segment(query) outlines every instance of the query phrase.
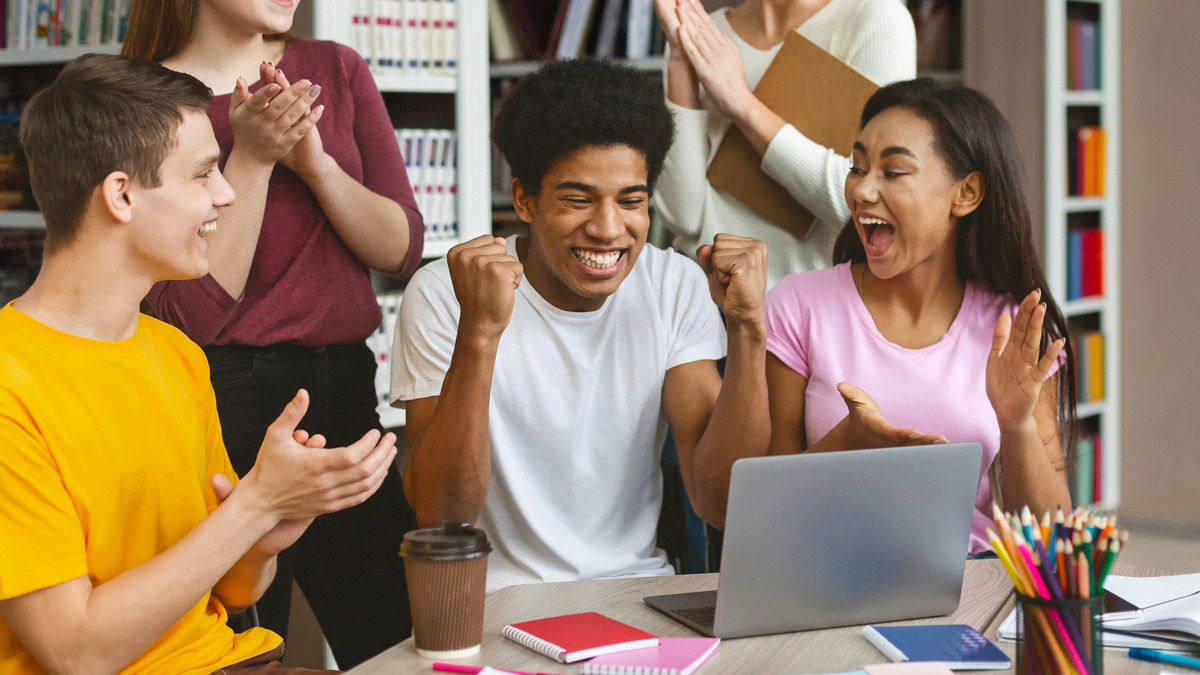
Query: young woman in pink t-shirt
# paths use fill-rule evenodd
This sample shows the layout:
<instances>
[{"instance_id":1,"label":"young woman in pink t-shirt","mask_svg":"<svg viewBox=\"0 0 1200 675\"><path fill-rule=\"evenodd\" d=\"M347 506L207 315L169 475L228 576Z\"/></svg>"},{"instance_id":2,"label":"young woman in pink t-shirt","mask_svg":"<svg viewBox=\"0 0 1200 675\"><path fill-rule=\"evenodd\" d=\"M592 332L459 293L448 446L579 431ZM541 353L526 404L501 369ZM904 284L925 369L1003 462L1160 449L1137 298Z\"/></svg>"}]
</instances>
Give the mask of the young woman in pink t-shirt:
<instances>
[{"instance_id":1,"label":"young woman in pink t-shirt","mask_svg":"<svg viewBox=\"0 0 1200 675\"><path fill-rule=\"evenodd\" d=\"M1069 503L1063 446L1070 448L1075 419L1074 357L1066 340L1067 323L1050 294L1034 246L1017 145L1010 127L991 101L978 91L915 79L881 88L866 104L844 193L852 215L835 245L834 268L789 276L767 295L768 377L772 425L771 454L815 452L942 442L979 442L984 446L969 552L985 552L993 498L1010 508L1027 504L1037 512Z\"/></svg>"}]
</instances>

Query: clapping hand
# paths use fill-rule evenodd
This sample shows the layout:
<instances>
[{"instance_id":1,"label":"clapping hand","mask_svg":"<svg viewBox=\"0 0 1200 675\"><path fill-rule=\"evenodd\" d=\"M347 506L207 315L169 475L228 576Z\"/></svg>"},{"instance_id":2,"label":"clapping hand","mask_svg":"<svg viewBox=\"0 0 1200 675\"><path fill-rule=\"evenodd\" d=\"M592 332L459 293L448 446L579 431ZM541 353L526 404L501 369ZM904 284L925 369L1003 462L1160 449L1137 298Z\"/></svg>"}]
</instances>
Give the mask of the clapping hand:
<instances>
[{"instance_id":1,"label":"clapping hand","mask_svg":"<svg viewBox=\"0 0 1200 675\"><path fill-rule=\"evenodd\" d=\"M718 110L726 117L736 119L738 113L750 107L745 104L747 97L753 97L745 82L745 68L736 46L729 37L722 33L697 0L679 0L675 3L678 22L677 43L689 60L699 81ZM668 23L663 21L664 31L671 35ZM656 0L657 3L667 4L672 0Z\"/></svg>"},{"instance_id":2,"label":"clapping hand","mask_svg":"<svg viewBox=\"0 0 1200 675\"><path fill-rule=\"evenodd\" d=\"M946 443L946 439L940 435L928 435L915 430L895 427L884 418L876 402L864 391L851 383L843 382L836 387L847 405L848 415L839 424L845 444L844 449L863 449Z\"/></svg>"},{"instance_id":3,"label":"clapping hand","mask_svg":"<svg viewBox=\"0 0 1200 675\"><path fill-rule=\"evenodd\" d=\"M252 95L249 91L249 83L243 78L238 78L230 103L229 117L234 137L234 150L245 153L256 162L272 166L288 155L300 140L312 130L320 115L309 114L313 98L310 84L306 79L292 86L285 86L286 79L275 78L272 70L272 79ZM267 63L263 65L259 75L264 76Z\"/></svg>"},{"instance_id":4,"label":"clapping hand","mask_svg":"<svg viewBox=\"0 0 1200 675\"><path fill-rule=\"evenodd\" d=\"M1047 306L1040 302L1041 290L1034 290L1021 302L1014 320L1006 312L1000 316L997 322L986 368L986 391L1002 431L1036 427L1033 414L1045 381L1065 345L1065 337L1054 341L1039 360L1038 353L1043 334L1043 327Z\"/></svg>"},{"instance_id":5,"label":"clapping hand","mask_svg":"<svg viewBox=\"0 0 1200 675\"><path fill-rule=\"evenodd\" d=\"M319 173L323 163L328 157L324 151L321 136L316 124L323 116L325 105L319 105L309 109L301 120L307 129L287 155L281 159L282 164L304 178L314 176ZM265 87L274 84L286 90L290 85L284 73L268 61L260 65L260 80ZM306 97L310 105L315 101L321 90L320 85L312 84L305 89ZM296 86L304 86L303 81Z\"/></svg>"}]
</instances>

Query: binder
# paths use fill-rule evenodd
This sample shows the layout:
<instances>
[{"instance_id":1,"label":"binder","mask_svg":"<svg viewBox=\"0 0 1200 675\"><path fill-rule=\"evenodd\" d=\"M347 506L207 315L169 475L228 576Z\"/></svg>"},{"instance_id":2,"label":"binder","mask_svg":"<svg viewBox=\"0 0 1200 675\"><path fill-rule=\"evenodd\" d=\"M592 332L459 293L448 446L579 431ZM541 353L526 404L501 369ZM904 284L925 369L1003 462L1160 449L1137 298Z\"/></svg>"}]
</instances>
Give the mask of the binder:
<instances>
[{"instance_id":1,"label":"binder","mask_svg":"<svg viewBox=\"0 0 1200 675\"><path fill-rule=\"evenodd\" d=\"M794 32L788 35L783 45L754 91L756 97L808 138L844 156L850 155L859 130L859 122L865 102L879 88L874 83L806 38ZM737 127L731 124L708 169L707 176L712 185L740 201L765 219L799 238L807 237L816 217L792 197L790 193L761 170L761 158Z\"/></svg>"}]
</instances>

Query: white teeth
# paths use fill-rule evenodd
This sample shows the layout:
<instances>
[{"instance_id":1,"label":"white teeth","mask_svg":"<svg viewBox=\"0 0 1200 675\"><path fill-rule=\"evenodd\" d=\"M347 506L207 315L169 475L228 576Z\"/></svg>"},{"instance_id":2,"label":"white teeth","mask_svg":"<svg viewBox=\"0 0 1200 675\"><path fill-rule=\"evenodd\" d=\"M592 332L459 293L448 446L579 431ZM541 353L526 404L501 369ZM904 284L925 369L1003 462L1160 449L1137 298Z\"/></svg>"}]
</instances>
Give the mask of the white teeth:
<instances>
[{"instance_id":1,"label":"white teeth","mask_svg":"<svg viewBox=\"0 0 1200 675\"><path fill-rule=\"evenodd\" d=\"M217 230L217 224L215 220L213 222L202 225L199 231L201 233L211 232Z\"/></svg>"},{"instance_id":2,"label":"white teeth","mask_svg":"<svg viewBox=\"0 0 1200 675\"><path fill-rule=\"evenodd\" d=\"M584 265L597 269L606 269L616 265L619 260L621 255L621 251L612 251L600 253L596 252L579 249L572 249L575 255Z\"/></svg>"},{"instance_id":3,"label":"white teeth","mask_svg":"<svg viewBox=\"0 0 1200 675\"><path fill-rule=\"evenodd\" d=\"M884 225L888 224L887 221L878 218L870 217L866 217L864 218L860 218L859 222L864 225Z\"/></svg>"}]
</instances>

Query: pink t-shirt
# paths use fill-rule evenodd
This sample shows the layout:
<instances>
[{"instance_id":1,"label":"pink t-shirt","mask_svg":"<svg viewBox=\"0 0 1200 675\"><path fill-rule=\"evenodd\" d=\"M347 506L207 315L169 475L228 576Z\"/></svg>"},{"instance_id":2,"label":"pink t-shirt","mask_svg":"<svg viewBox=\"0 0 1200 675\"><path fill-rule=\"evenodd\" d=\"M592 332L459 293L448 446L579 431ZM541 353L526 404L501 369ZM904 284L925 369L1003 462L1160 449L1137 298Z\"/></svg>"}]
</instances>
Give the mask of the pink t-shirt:
<instances>
[{"instance_id":1,"label":"pink t-shirt","mask_svg":"<svg viewBox=\"0 0 1200 675\"><path fill-rule=\"evenodd\" d=\"M883 415L892 425L945 436L951 443L981 442L983 449L969 548L970 554L989 550L985 529L991 524L992 498L987 471L1000 449L1000 432L996 417L985 391L985 368L997 319L1004 311L1014 316L1018 305L1011 298L998 296L973 283L967 284L961 309L946 334L934 345L915 350L901 347L883 338L856 290L849 262L828 269L788 275L766 295L767 350L808 380L805 398L805 427L807 444L811 447L847 415L847 407L835 387L844 380L864 389L878 404Z\"/></svg>"}]
</instances>

